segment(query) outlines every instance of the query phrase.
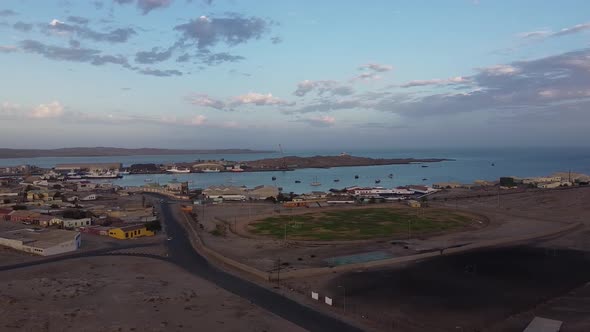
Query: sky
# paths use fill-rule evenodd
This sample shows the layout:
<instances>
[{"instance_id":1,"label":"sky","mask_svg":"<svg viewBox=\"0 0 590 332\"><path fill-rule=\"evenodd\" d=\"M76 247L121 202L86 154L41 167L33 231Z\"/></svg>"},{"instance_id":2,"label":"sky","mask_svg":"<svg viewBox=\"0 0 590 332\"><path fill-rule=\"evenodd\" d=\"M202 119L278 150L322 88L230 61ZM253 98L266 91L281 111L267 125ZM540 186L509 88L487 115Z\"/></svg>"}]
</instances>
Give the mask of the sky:
<instances>
[{"instance_id":1,"label":"sky","mask_svg":"<svg viewBox=\"0 0 590 332\"><path fill-rule=\"evenodd\" d=\"M587 146L590 139L590 1L486 0L405 1L381 0L255 0L1 0L0 11L0 148L47 148L93 146L187 148L233 148L276 149L279 143L288 150L438 147Z\"/></svg>"}]
</instances>

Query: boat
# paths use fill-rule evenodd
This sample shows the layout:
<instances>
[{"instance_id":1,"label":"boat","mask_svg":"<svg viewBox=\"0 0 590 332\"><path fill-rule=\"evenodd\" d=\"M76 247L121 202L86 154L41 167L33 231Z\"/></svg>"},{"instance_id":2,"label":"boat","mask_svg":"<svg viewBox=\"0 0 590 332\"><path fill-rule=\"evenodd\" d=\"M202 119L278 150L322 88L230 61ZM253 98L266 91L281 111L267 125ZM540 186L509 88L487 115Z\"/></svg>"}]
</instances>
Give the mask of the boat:
<instances>
[{"instance_id":1,"label":"boat","mask_svg":"<svg viewBox=\"0 0 590 332\"><path fill-rule=\"evenodd\" d=\"M122 175L130 175L130 172L128 171L119 171L119 174Z\"/></svg>"},{"instance_id":2,"label":"boat","mask_svg":"<svg viewBox=\"0 0 590 332\"><path fill-rule=\"evenodd\" d=\"M229 171L234 172L243 172L244 170L240 168L233 168Z\"/></svg>"},{"instance_id":3,"label":"boat","mask_svg":"<svg viewBox=\"0 0 590 332\"><path fill-rule=\"evenodd\" d=\"M422 168L426 168L430 166L427 165L421 165Z\"/></svg>"},{"instance_id":4,"label":"boat","mask_svg":"<svg viewBox=\"0 0 590 332\"><path fill-rule=\"evenodd\" d=\"M180 169L175 166L171 168L166 170L167 172L172 173L190 173L190 169L185 169L187 168L181 169Z\"/></svg>"},{"instance_id":5,"label":"boat","mask_svg":"<svg viewBox=\"0 0 590 332\"><path fill-rule=\"evenodd\" d=\"M495 163L491 163L491 166L495 166Z\"/></svg>"},{"instance_id":6,"label":"boat","mask_svg":"<svg viewBox=\"0 0 590 332\"><path fill-rule=\"evenodd\" d=\"M145 181L143 182L152 182L153 180L154 179L147 178L143 180Z\"/></svg>"},{"instance_id":7,"label":"boat","mask_svg":"<svg viewBox=\"0 0 590 332\"><path fill-rule=\"evenodd\" d=\"M390 173L388 176L388 178L392 179L393 178L393 174Z\"/></svg>"},{"instance_id":8,"label":"boat","mask_svg":"<svg viewBox=\"0 0 590 332\"><path fill-rule=\"evenodd\" d=\"M321 186L321 184L322 183L318 182L317 177L315 177L313 182L310 183L311 186Z\"/></svg>"},{"instance_id":9,"label":"boat","mask_svg":"<svg viewBox=\"0 0 590 332\"><path fill-rule=\"evenodd\" d=\"M295 183L301 183L301 181L299 180L295 180Z\"/></svg>"},{"instance_id":10,"label":"boat","mask_svg":"<svg viewBox=\"0 0 590 332\"><path fill-rule=\"evenodd\" d=\"M341 180L337 179L334 179L334 182L339 182Z\"/></svg>"},{"instance_id":11,"label":"boat","mask_svg":"<svg viewBox=\"0 0 590 332\"><path fill-rule=\"evenodd\" d=\"M202 172L205 173L217 173L221 171L218 169L213 169L205 168L207 169L203 169Z\"/></svg>"},{"instance_id":12,"label":"boat","mask_svg":"<svg viewBox=\"0 0 590 332\"><path fill-rule=\"evenodd\" d=\"M423 178L422 181L427 181L428 179L427 178Z\"/></svg>"},{"instance_id":13,"label":"boat","mask_svg":"<svg viewBox=\"0 0 590 332\"><path fill-rule=\"evenodd\" d=\"M274 175L272 178L272 181L276 181L276 177Z\"/></svg>"},{"instance_id":14,"label":"boat","mask_svg":"<svg viewBox=\"0 0 590 332\"><path fill-rule=\"evenodd\" d=\"M354 178L356 179L359 179L359 176L357 175L356 174Z\"/></svg>"},{"instance_id":15,"label":"boat","mask_svg":"<svg viewBox=\"0 0 590 332\"><path fill-rule=\"evenodd\" d=\"M378 184L382 181L378 179L374 181L376 182L374 183Z\"/></svg>"}]
</instances>

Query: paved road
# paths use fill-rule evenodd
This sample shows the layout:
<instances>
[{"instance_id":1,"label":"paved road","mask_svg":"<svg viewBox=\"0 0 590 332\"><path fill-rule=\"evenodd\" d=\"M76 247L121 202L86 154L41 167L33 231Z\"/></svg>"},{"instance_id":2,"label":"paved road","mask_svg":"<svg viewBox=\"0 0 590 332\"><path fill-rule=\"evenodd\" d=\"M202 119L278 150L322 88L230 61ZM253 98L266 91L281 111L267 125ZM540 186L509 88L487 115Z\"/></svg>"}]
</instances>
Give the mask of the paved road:
<instances>
[{"instance_id":1,"label":"paved road","mask_svg":"<svg viewBox=\"0 0 590 332\"><path fill-rule=\"evenodd\" d=\"M196 252L190 243L188 235L175 216L172 206L165 202L161 207L161 216L166 224L168 234L173 238L167 242L170 255L169 260L196 275L213 283L222 288L248 300L261 307L310 331L337 331L341 332L354 331L362 331L357 328L305 306L258 285L225 272L208 263L206 259Z\"/></svg>"},{"instance_id":2,"label":"paved road","mask_svg":"<svg viewBox=\"0 0 590 332\"><path fill-rule=\"evenodd\" d=\"M113 251L129 249L138 249L156 246L157 244L152 243L138 244L129 244L117 245L106 248L88 251L76 252L72 254L67 254L39 259L26 262L7 265L0 266L0 271L6 271L14 269L22 268L56 262L66 260L88 257L111 255L121 255L112 253ZM157 255L142 255L144 256L154 258L159 258Z\"/></svg>"}]
</instances>

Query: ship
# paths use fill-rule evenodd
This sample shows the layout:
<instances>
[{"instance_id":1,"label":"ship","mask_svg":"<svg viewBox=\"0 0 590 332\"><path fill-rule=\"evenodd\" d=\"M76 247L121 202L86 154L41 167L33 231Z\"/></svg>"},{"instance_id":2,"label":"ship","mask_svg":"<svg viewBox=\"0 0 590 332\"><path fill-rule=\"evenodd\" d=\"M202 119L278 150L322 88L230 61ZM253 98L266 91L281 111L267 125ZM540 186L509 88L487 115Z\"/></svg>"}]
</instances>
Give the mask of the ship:
<instances>
[{"instance_id":1,"label":"ship","mask_svg":"<svg viewBox=\"0 0 590 332\"><path fill-rule=\"evenodd\" d=\"M119 174L122 175L130 175L130 172L128 171L120 171Z\"/></svg>"},{"instance_id":2,"label":"ship","mask_svg":"<svg viewBox=\"0 0 590 332\"><path fill-rule=\"evenodd\" d=\"M215 169L205 168L207 169L203 169L202 172L205 173L217 173L221 171L219 169Z\"/></svg>"},{"instance_id":3,"label":"ship","mask_svg":"<svg viewBox=\"0 0 590 332\"><path fill-rule=\"evenodd\" d=\"M190 169L185 169L187 168L180 169L175 166L171 168L166 170L167 172L172 173L190 173Z\"/></svg>"},{"instance_id":4,"label":"ship","mask_svg":"<svg viewBox=\"0 0 590 332\"><path fill-rule=\"evenodd\" d=\"M72 171L66 174L67 179L82 179L82 175L76 172Z\"/></svg>"},{"instance_id":5,"label":"ship","mask_svg":"<svg viewBox=\"0 0 590 332\"><path fill-rule=\"evenodd\" d=\"M101 173L97 173L93 172L84 174L81 178L88 179L115 179L122 178L122 174L121 176L118 172L107 171L109 172Z\"/></svg>"}]
</instances>

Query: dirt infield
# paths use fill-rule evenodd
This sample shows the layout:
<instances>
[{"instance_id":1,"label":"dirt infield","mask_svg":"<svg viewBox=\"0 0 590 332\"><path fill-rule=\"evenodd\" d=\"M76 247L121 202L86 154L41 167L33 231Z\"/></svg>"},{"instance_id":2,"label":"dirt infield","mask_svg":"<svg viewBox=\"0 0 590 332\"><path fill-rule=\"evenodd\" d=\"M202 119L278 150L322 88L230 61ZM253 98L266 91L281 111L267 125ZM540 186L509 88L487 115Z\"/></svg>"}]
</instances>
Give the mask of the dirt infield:
<instances>
[{"instance_id":1,"label":"dirt infield","mask_svg":"<svg viewBox=\"0 0 590 332\"><path fill-rule=\"evenodd\" d=\"M323 292L335 298L338 305L343 305L343 289L346 289L346 299L349 312L354 311L367 315L391 315L392 322L411 319L410 325L414 330L445 331L454 331L458 325L467 331L481 330L546 300L558 296L584 284L590 279L590 254L578 251L545 249L537 247L513 247L509 248L477 251L431 259L405 267L345 274L328 281L323 285Z\"/></svg>"}]
</instances>

